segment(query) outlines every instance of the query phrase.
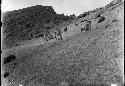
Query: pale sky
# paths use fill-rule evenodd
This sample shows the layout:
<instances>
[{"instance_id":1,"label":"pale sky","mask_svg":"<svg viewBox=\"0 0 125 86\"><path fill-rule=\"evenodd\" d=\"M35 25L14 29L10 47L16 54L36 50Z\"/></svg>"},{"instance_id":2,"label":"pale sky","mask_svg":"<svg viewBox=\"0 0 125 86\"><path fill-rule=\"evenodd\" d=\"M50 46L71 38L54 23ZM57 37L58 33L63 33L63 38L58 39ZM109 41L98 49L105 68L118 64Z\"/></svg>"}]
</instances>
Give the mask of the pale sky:
<instances>
[{"instance_id":1,"label":"pale sky","mask_svg":"<svg viewBox=\"0 0 125 86\"><path fill-rule=\"evenodd\" d=\"M56 12L60 14L63 13L66 15L71 15L73 14L78 15L87 11L100 7L102 7L111 2L113 0L3 0L2 3L1 7L2 11L2 12L16 10L32 6L39 5L48 6L52 6Z\"/></svg>"}]
</instances>

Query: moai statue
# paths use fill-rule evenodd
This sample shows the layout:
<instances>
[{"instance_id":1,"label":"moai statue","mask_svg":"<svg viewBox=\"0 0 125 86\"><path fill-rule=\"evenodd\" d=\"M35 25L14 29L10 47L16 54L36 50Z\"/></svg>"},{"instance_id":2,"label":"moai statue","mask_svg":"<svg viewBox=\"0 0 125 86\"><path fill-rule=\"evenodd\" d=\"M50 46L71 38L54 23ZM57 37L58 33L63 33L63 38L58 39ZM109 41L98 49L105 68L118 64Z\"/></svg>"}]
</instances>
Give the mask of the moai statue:
<instances>
[{"instance_id":1,"label":"moai statue","mask_svg":"<svg viewBox=\"0 0 125 86\"><path fill-rule=\"evenodd\" d=\"M86 24L85 31L89 31L91 28L91 21L86 21Z\"/></svg>"},{"instance_id":2,"label":"moai statue","mask_svg":"<svg viewBox=\"0 0 125 86\"><path fill-rule=\"evenodd\" d=\"M81 31L89 31L91 28L91 21L89 21L85 20L82 25L81 27Z\"/></svg>"},{"instance_id":3,"label":"moai statue","mask_svg":"<svg viewBox=\"0 0 125 86\"><path fill-rule=\"evenodd\" d=\"M55 38L58 40L62 40L62 36L61 31L60 29L56 29L54 33L55 33Z\"/></svg>"}]
</instances>

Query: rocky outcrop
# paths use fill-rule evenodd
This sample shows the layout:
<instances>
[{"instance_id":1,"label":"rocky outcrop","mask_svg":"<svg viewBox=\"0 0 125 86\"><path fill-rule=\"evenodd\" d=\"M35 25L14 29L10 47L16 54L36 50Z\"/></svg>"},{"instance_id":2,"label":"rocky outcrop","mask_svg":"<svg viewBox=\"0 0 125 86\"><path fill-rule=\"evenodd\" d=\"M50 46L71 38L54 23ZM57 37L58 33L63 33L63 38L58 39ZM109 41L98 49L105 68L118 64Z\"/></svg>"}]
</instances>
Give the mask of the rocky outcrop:
<instances>
[{"instance_id":1,"label":"rocky outcrop","mask_svg":"<svg viewBox=\"0 0 125 86\"><path fill-rule=\"evenodd\" d=\"M9 72L5 72L4 74L4 78L6 78L10 75Z\"/></svg>"},{"instance_id":2,"label":"rocky outcrop","mask_svg":"<svg viewBox=\"0 0 125 86\"><path fill-rule=\"evenodd\" d=\"M4 64L7 64L15 60L16 58L16 56L12 55L9 56L4 59Z\"/></svg>"}]
</instances>

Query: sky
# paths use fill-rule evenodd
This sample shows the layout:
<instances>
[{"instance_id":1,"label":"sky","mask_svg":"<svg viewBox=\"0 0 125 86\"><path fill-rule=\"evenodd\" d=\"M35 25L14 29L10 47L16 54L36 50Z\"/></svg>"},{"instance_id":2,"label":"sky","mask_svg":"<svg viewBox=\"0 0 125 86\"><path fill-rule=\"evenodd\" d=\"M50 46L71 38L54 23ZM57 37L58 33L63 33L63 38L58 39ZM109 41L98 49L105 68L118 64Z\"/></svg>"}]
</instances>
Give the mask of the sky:
<instances>
[{"instance_id":1,"label":"sky","mask_svg":"<svg viewBox=\"0 0 125 86\"><path fill-rule=\"evenodd\" d=\"M83 13L87 11L89 11L96 8L102 7L111 2L113 0L2 0L2 4L1 6L2 12L16 10L32 6L39 5L48 6L52 6L56 12L60 14L63 13L66 15L71 15L73 14L78 15Z\"/></svg>"}]
</instances>

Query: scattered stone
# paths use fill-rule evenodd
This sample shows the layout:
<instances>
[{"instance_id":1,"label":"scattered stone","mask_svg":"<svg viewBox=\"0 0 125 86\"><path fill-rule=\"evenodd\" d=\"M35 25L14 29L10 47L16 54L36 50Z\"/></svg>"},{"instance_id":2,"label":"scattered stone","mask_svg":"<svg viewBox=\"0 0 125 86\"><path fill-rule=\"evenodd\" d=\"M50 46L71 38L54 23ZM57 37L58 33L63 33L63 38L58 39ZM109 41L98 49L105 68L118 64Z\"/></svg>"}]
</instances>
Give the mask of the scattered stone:
<instances>
[{"instance_id":1,"label":"scattered stone","mask_svg":"<svg viewBox=\"0 0 125 86\"><path fill-rule=\"evenodd\" d=\"M35 38L40 37L44 37L44 36L43 32L42 34L39 35Z\"/></svg>"},{"instance_id":2,"label":"scattered stone","mask_svg":"<svg viewBox=\"0 0 125 86\"><path fill-rule=\"evenodd\" d=\"M81 31L84 31L85 30L85 26L84 28L81 28Z\"/></svg>"},{"instance_id":3,"label":"scattered stone","mask_svg":"<svg viewBox=\"0 0 125 86\"><path fill-rule=\"evenodd\" d=\"M67 26L64 30L65 33L67 30Z\"/></svg>"},{"instance_id":4,"label":"scattered stone","mask_svg":"<svg viewBox=\"0 0 125 86\"><path fill-rule=\"evenodd\" d=\"M112 22L118 22L118 20L117 19L113 19Z\"/></svg>"},{"instance_id":5,"label":"scattered stone","mask_svg":"<svg viewBox=\"0 0 125 86\"><path fill-rule=\"evenodd\" d=\"M76 24L74 25L78 26L78 24Z\"/></svg>"},{"instance_id":6,"label":"scattered stone","mask_svg":"<svg viewBox=\"0 0 125 86\"><path fill-rule=\"evenodd\" d=\"M45 29L50 29L52 27L48 27Z\"/></svg>"},{"instance_id":7,"label":"scattered stone","mask_svg":"<svg viewBox=\"0 0 125 86\"><path fill-rule=\"evenodd\" d=\"M99 23L103 22L105 19L105 17L100 17L99 21L97 22Z\"/></svg>"},{"instance_id":8,"label":"scattered stone","mask_svg":"<svg viewBox=\"0 0 125 86\"><path fill-rule=\"evenodd\" d=\"M86 12L82 14L77 17L77 19L85 17L91 13L88 12Z\"/></svg>"}]
</instances>

